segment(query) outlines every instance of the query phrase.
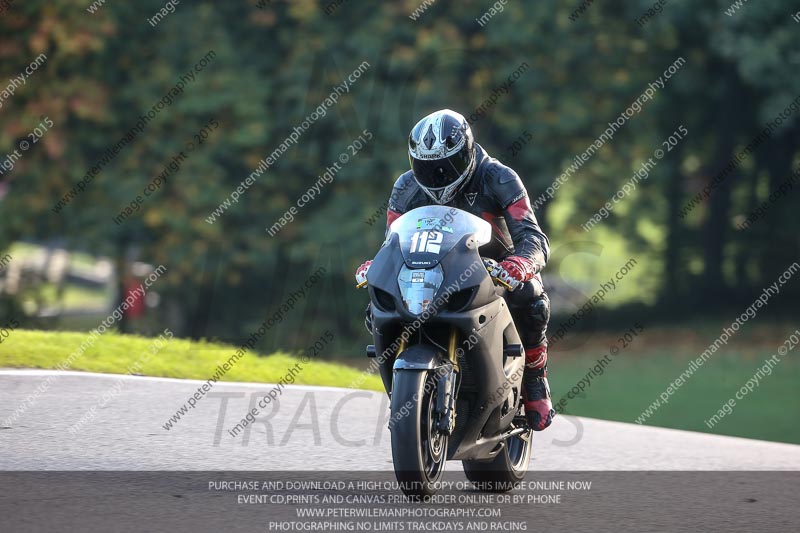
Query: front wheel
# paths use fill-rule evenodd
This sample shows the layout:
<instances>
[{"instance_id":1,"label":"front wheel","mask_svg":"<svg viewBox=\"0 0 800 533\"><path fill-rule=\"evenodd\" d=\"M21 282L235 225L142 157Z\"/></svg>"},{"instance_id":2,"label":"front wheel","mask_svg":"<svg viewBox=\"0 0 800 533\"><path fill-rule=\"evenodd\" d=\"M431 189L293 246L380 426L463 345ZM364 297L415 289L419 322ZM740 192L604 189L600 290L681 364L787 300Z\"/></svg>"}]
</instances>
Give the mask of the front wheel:
<instances>
[{"instance_id":1,"label":"front wheel","mask_svg":"<svg viewBox=\"0 0 800 533\"><path fill-rule=\"evenodd\" d=\"M527 472L531 454L533 430L529 430L521 434L511 437L506 440L504 447L492 461L480 461L466 460L462 462L466 477L480 490L491 492L505 492L511 490L523 480Z\"/></svg>"},{"instance_id":2,"label":"front wheel","mask_svg":"<svg viewBox=\"0 0 800 533\"><path fill-rule=\"evenodd\" d=\"M398 370L394 377L391 400L391 442L394 468L396 477L402 491L408 496L428 496L436 493L436 484L441 477L445 465L447 449L447 436L437 429L438 415L435 410L437 383L433 372L417 370Z\"/></svg>"}]
</instances>

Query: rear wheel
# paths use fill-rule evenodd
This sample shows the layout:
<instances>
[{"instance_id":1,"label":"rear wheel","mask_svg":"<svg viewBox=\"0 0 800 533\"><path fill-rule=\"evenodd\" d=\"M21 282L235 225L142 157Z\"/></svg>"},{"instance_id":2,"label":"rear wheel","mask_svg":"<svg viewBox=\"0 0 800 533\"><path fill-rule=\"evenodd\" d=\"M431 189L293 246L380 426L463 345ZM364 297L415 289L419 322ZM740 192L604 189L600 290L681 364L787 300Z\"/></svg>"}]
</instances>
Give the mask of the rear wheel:
<instances>
[{"instance_id":1,"label":"rear wheel","mask_svg":"<svg viewBox=\"0 0 800 533\"><path fill-rule=\"evenodd\" d=\"M447 450L447 436L436 428L438 417L435 409L437 382L432 371L401 370L396 372L393 384L391 404L391 443L395 474L401 488L406 495L417 496L427 496L436 493L436 483L441 477L445 465Z\"/></svg>"},{"instance_id":2,"label":"rear wheel","mask_svg":"<svg viewBox=\"0 0 800 533\"><path fill-rule=\"evenodd\" d=\"M507 439L503 448L493 460L487 461L461 461L467 478L475 484L477 489L490 492L505 492L511 490L523 480L527 472L531 454L532 444L532 435L533 431L529 429L525 432Z\"/></svg>"}]
</instances>

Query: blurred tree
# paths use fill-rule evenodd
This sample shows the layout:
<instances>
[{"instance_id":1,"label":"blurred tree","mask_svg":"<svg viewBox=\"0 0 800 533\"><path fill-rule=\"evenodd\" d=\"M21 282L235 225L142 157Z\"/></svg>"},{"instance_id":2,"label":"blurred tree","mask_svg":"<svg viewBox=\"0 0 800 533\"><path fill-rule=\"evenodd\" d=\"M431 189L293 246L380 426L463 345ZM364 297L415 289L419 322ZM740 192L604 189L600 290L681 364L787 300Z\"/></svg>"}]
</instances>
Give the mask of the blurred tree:
<instances>
[{"instance_id":1,"label":"blurred tree","mask_svg":"<svg viewBox=\"0 0 800 533\"><path fill-rule=\"evenodd\" d=\"M321 265L328 270L324 281L261 345L299 347L316 332L334 328L343 343L358 337L365 295L352 290L352 273L383 241L383 223L365 223L385 203L395 178L408 168L405 139L415 120L436 108L451 107L471 118L479 144L521 174L534 200L679 56L687 61L680 71L542 206L537 214L557 249L574 249L567 243L596 241L601 256L560 262L558 276L589 288L633 254L643 262L618 301L657 303L668 309L689 299L699 313L757 291L798 256L792 196L771 205L768 215L745 232L736 230L734 222L744 217L798 167L798 115L742 164L708 200L682 219L679 212L771 119L800 94L798 34L784 5L754 2L735 17L725 16L726 0L702 4L670 3L643 28L634 22L653 2L598 2L572 22L573 5L558 2L510 3L482 26L476 21L488 10L483 2L435 3L415 22L408 18L420 1L344 4L326 15L324 1L184 3L154 28L145 20L163 6L161 0L105 3L94 15L70 1L16 3L0 16L0 81L18 76L39 53L48 59L0 109L0 157L9 153L47 116L54 127L0 179L0 249L17 239L67 240L71 247L114 257L120 265L132 258L169 267L158 284L164 317L182 334L241 341ZM206 219L350 73L366 60L369 67L347 92L210 225ZM690 133L600 226L587 235L581 227L681 123ZM208 64L97 175L87 188L57 214L51 208L205 56ZM347 162L318 196L273 237L266 232L366 128L374 138ZM113 221L183 151L179 168L122 224ZM527 130L532 140L516 153L508 147ZM207 138L201 145L195 136L206 129Z\"/></svg>"}]
</instances>

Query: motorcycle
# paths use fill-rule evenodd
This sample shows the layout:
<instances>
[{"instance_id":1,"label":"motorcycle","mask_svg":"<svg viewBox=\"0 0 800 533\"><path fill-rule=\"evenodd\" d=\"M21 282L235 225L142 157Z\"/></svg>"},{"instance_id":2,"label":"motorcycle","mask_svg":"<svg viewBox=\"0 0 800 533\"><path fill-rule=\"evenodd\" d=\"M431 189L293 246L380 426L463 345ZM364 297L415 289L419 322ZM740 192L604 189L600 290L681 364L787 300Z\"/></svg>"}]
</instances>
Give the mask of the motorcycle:
<instances>
[{"instance_id":1,"label":"motorcycle","mask_svg":"<svg viewBox=\"0 0 800 533\"><path fill-rule=\"evenodd\" d=\"M404 493L410 496L429 496L436 492L447 460L461 460L466 476L480 490L499 492L510 490L525 477L531 453L532 432L526 420L522 400L522 377L524 370L524 349L503 295L510 287L501 280L490 276L492 261L480 257L480 247L491 241L491 224L465 211L445 206L424 206L402 215L391 224L385 241L373 261L366 278L371 303L374 344L367 346L367 356L377 358L378 368L392 408L389 423L395 477Z\"/></svg>"}]
</instances>

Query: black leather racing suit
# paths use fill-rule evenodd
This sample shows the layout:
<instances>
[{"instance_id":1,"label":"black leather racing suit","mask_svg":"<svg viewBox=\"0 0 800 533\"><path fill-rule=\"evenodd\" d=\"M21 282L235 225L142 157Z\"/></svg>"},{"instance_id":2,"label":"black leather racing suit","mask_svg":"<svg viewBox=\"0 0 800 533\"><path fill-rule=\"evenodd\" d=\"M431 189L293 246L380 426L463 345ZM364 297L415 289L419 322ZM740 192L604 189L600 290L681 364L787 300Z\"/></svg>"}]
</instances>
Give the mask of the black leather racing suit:
<instances>
[{"instance_id":1,"label":"black leather racing suit","mask_svg":"<svg viewBox=\"0 0 800 533\"><path fill-rule=\"evenodd\" d=\"M448 205L471 213L488 221L493 227L493 237L490 243L481 247L481 255L500 261L506 257L512 255L522 258L536 275L519 289L507 294L509 308L517 325L521 339L526 349L537 347L546 342L546 330L550 312L549 300L542 284L539 272L544 268L549 256L549 240L540 227L532 210L525 186L516 172L488 155L481 146L476 144L477 165L473 175L462 189ZM388 205L387 218L387 227L400 215L418 207L434 204L433 200L420 188L410 170L400 176L395 183Z\"/></svg>"}]
</instances>

